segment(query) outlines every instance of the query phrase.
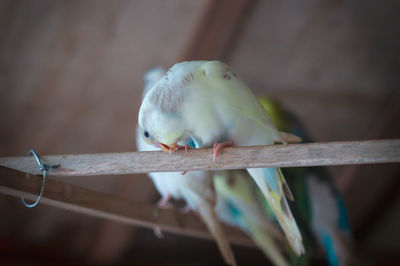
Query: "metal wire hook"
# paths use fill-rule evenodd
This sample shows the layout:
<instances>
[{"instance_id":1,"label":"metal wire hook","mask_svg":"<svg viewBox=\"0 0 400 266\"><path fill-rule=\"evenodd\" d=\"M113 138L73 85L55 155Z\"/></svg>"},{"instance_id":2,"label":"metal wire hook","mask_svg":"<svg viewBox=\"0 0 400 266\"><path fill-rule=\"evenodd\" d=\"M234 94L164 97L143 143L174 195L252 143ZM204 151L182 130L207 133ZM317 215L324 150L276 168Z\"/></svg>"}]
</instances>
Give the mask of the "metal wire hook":
<instances>
[{"instance_id":1,"label":"metal wire hook","mask_svg":"<svg viewBox=\"0 0 400 266\"><path fill-rule=\"evenodd\" d=\"M22 201L25 206L29 208L35 207L39 202L43 194L46 178L48 170L52 168L56 168L60 166L59 164L57 165L47 164L43 164L36 153L35 153L33 149L32 149L28 152L28 156L33 155L35 158L40 168L40 171L43 172L43 179L41 189L39 194L35 202L31 204L26 203L26 202L23 196L21 199Z\"/></svg>"}]
</instances>

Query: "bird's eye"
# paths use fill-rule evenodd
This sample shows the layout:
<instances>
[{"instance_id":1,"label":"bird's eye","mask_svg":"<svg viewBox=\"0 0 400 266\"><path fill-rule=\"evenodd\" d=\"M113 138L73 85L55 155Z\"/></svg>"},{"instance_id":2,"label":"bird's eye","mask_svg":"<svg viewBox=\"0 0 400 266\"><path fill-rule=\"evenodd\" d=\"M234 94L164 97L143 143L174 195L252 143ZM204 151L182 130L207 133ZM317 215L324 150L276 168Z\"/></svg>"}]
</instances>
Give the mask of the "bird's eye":
<instances>
[{"instance_id":1,"label":"bird's eye","mask_svg":"<svg viewBox=\"0 0 400 266\"><path fill-rule=\"evenodd\" d=\"M150 133L146 130L144 130L144 135L147 139L148 138L150 137Z\"/></svg>"}]
</instances>

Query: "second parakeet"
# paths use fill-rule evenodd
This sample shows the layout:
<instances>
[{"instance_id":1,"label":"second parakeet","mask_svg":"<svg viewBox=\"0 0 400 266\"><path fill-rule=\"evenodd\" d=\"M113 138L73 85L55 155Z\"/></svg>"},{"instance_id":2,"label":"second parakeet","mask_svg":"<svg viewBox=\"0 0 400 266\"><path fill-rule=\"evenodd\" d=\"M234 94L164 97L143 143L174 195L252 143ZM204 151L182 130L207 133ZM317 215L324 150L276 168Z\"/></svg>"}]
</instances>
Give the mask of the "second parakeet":
<instances>
[{"instance_id":1,"label":"second parakeet","mask_svg":"<svg viewBox=\"0 0 400 266\"><path fill-rule=\"evenodd\" d=\"M290 204L294 215L299 223L301 228L311 230L318 242L325 252L327 260L331 266L346 265L350 263L350 256L349 247L351 239L351 231L344 202L327 171L324 167L309 167L305 168L284 168L282 170L285 175L295 197L296 201ZM311 140L299 120L292 114L283 108L281 104L272 98L264 97L259 100L269 113L272 120L279 130L292 133L300 137L306 142L310 142Z\"/></svg>"}]
</instances>

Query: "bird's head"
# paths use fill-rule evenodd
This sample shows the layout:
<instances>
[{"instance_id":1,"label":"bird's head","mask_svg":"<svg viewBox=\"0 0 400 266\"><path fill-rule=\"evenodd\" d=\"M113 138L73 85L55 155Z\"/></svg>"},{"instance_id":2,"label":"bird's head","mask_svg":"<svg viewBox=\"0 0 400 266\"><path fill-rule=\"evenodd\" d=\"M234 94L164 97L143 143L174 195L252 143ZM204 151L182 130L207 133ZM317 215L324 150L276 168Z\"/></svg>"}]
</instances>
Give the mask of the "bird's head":
<instances>
[{"instance_id":1,"label":"bird's head","mask_svg":"<svg viewBox=\"0 0 400 266\"><path fill-rule=\"evenodd\" d=\"M139 113L138 121L142 132L142 136L147 143L157 147L167 152L173 151L176 147L178 142L185 137L185 125L183 120L177 110L168 110L160 105L159 97L155 96L152 88L146 95L143 100Z\"/></svg>"}]
</instances>

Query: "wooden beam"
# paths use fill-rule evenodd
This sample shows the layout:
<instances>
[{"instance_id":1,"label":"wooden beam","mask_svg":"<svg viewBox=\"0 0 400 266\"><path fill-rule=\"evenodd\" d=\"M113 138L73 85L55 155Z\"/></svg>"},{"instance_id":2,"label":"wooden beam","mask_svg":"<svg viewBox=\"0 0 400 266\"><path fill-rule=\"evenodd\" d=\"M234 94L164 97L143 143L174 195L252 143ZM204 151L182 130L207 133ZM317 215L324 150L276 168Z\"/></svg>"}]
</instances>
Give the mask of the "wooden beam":
<instances>
[{"instance_id":1,"label":"wooden beam","mask_svg":"<svg viewBox=\"0 0 400 266\"><path fill-rule=\"evenodd\" d=\"M217 1L211 0L208 3L198 24L183 53L180 57L180 61L191 60L218 60L227 61L239 39L244 26L251 11L257 2L256 0L239 0L231 1L225 0Z\"/></svg>"},{"instance_id":2,"label":"wooden beam","mask_svg":"<svg viewBox=\"0 0 400 266\"><path fill-rule=\"evenodd\" d=\"M154 172L182 171L191 170L212 170L231 169L277 167L319 166L324 165L337 165L391 163L400 162L400 139L393 139L389 140L378 140L320 143L262 146L228 147L223 150L216 163L213 162L212 149L191 149L186 153L182 151L176 151L170 154L159 151L147 152L113 153L73 155L53 155L41 156L44 163L61 164L58 168L49 170L49 175L75 176L90 175L128 174ZM34 157L23 156L25 157L6 157L0 158L0 165L27 173L38 175L40 171Z\"/></svg>"},{"instance_id":3,"label":"wooden beam","mask_svg":"<svg viewBox=\"0 0 400 266\"><path fill-rule=\"evenodd\" d=\"M50 179L46 181L46 185L43 196L40 203L75 212L128 224L149 228L159 227L163 231L183 235L206 239L212 239L206 228L197 215L191 214L183 214L178 211L160 209L150 204L120 198ZM0 167L0 193L17 197L23 197L34 200L42 184L42 177L38 176L31 176L28 180L24 174L4 167ZM254 246L253 242L238 230L226 226L225 230L231 242L239 245L248 246Z\"/></svg>"}]
</instances>

